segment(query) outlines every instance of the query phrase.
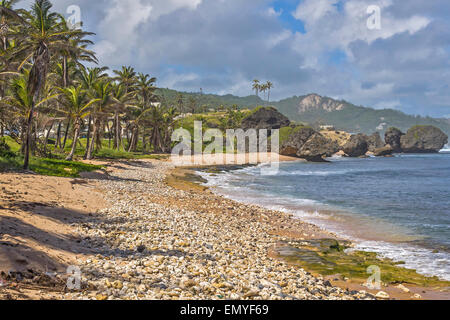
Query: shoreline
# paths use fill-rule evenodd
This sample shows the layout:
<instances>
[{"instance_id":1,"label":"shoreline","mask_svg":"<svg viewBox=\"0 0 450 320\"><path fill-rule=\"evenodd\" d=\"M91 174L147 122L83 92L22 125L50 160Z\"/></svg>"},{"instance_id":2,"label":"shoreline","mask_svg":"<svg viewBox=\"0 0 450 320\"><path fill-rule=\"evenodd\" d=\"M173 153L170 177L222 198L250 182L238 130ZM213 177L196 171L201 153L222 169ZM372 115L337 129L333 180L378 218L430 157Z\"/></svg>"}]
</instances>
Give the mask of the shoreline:
<instances>
[{"instance_id":1,"label":"shoreline","mask_svg":"<svg viewBox=\"0 0 450 320\"><path fill-rule=\"evenodd\" d=\"M428 296L434 299L450 299L450 282L442 279L438 279L436 276L424 275L420 274L420 277L437 280L436 283L446 283L447 287L442 287L437 291L438 287L431 288L431 286L426 286L426 287L415 285L409 285L424 293L431 289L431 295ZM336 239L340 241L347 241L351 243L351 247L353 247L358 243L366 241L362 239L356 240L351 236L335 232L327 228L312 221L307 220L305 221L302 217L296 216L288 210L287 214L292 215L292 219L298 220L304 223L313 225L330 234ZM227 166L200 166L187 168L196 174L200 171L205 171L205 168L209 168L213 172L233 171L240 169L232 165ZM200 185L204 188L199 191L205 191L212 192L216 195L239 203L243 203L249 205L255 205L268 210L280 210L278 209L269 209L261 204L256 204L253 202L243 202L224 195L219 192L215 192L211 191L209 186ZM356 290L367 290L367 288L359 283L349 283L345 281L341 281L335 278L336 284L342 287L348 287L349 285ZM204 177L199 175L200 179L193 178L188 180L194 184L202 183L206 183L207 181ZM380 261L389 261L390 264L395 265L399 264L387 258L378 258L378 253L376 253L377 257ZM371 254L375 252L373 252L366 249L359 249ZM415 272L415 270L400 266L403 269ZM394 292L395 297L395 288L390 288L389 293ZM334 277L327 277L328 281ZM314 272L313 268L307 271ZM310 206L305 206L305 208L310 208Z\"/></svg>"},{"instance_id":2,"label":"shoreline","mask_svg":"<svg viewBox=\"0 0 450 320\"><path fill-rule=\"evenodd\" d=\"M66 266L75 260L82 273L82 290L73 292L39 286L31 286L15 280L7 288L0 286L0 298L10 296L20 299L91 299L95 300L136 299L156 300L163 299L341 299L345 300L372 299L379 290L369 290L350 281L309 273L299 266L273 255L293 239L334 239L333 235L311 224L293 218L288 214L236 202L216 195L192 181L192 175L183 180L184 174L192 172L184 168L176 168L165 160L95 162L106 166L106 170L85 175L80 179L53 178L24 174L12 174L11 178L24 177L27 181L16 186L21 190L20 198L30 201L34 194L24 195L31 182L37 184L47 181L47 189L33 188L44 199L52 194L61 201L52 207L51 215L42 210L50 206L43 200L32 207L24 207L22 217L33 210L35 218L44 219L39 226L32 218L26 222L38 229L50 221L61 221L72 237L63 237L58 228L53 231L59 244L48 243L44 248L36 248L37 256L43 251L48 253L51 261L62 250L68 257L60 256L61 264ZM411 293L403 293L397 288L381 288L395 299L411 299L413 294L420 294L423 299L445 299L449 297L428 288L409 286ZM93 200L79 208L66 197L74 191L81 198L89 194ZM26 240L46 244L41 233L29 236ZM64 268L59 268L57 278L65 282ZM80 213L74 217L68 216L65 210ZM179 177L173 177L173 171L179 171ZM51 253L58 247L62 248L55 254ZM41 264L42 271L45 272L45 264ZM68 186L68 190L59 186Z\"/></svg>"}]
</instances>

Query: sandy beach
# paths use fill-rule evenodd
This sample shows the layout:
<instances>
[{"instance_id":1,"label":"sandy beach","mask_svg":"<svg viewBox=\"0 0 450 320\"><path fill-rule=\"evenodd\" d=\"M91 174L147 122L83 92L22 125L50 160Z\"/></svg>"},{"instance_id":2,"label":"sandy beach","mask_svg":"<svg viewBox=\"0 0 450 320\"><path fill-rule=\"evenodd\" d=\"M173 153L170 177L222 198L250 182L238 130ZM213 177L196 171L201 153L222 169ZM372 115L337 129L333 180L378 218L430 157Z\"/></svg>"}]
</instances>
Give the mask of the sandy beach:
<instances>
[{"instance_id":1,"label":"sandy beach","mask_svg":"<svg viewBox=\"0 0 450 320\"><path fill-rule=\"evenodd\" d=\"M106 166L105 170L85 175L79 179L52 178L26 174L9 173L0 175L2 192L1 209L0 269L3 278L0 290L0 298L12 299L93 299L97 300L130 299L324 299L336 300L373 299L378 290L368 290L357 284L311 274L298 266L291 265L276 257L276 249L292 240L331 239L335 236L313 225L305 223L285 213L267 210L262 207L240 204L214 194L206 188L189 182L191 173L185 169L177 169L168 161L145 160L139 161L100 163ZM382 288L392 297L407 299L420 292L422 298L443 298L443 293L413 287L407 294L396 288ZM79 267L81 272L81 290L71 290L65 287L67 279L66 268L71 265Z\"/></svg>"}]
</instances>

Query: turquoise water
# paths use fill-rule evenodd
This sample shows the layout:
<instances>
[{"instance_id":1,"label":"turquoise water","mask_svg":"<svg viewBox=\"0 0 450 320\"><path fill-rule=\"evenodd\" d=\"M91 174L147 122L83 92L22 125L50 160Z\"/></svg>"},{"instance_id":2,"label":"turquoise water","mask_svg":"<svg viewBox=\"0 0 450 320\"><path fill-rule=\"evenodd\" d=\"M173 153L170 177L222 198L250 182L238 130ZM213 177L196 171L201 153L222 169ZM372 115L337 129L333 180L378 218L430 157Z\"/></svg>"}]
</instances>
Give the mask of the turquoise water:
<instances>
[{"instance_id":1,"label":"turquoise water","mask_svg":"<svg viewBox=\"0 0 450 320\"><path fill-rule=\"evenodd\" d=\"M249 167L216 175L201 173L218 193L238 201L257 204L270 208L290 212L301 219L318 225L355 241L358 249L374 251L383 256L406 262L406 267L413 268L426 275L435 275L450 281L450 152L442 152L438 154L414 155L399 155L393 158L371 158L367 159L339 158L331 159L331 163L318 164L298 162L282 163L278 174L273 176L262 176L260 167Z\"/></svg>"}]
</instances>

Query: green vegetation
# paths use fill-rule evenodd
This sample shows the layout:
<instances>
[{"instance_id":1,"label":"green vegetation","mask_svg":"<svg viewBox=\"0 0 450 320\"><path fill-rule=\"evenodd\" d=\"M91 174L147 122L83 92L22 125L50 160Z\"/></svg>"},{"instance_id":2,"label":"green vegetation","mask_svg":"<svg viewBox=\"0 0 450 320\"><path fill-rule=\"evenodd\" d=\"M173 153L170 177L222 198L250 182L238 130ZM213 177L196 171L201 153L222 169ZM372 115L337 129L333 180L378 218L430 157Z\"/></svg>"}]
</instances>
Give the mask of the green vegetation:
<instances>
[{"instance_id":1,"label":"green vegetation","mask_svg":"<svg viewBox=\"0 0 450 320\"><path fill-rule=\"evenodd\" d=\"M86 68L83 63L97 63L96 53L88 49L94 43L86 38L93 33L70 27L62 15L52 11L52 3L47 0L35 0L29 10L19 10L14 8L17 1L3 1L0 5L0 16L2 24L2 36L0 40L0 128L1 136L8 135L0 146L3 166L17 167L22 160L24 169L33 168L38 172L61 175L58 168L68 164L74 159L87 159L100 158L115 159L158 158L157 154L170 152L172 146L171 137L179 113L174 105L167 104L164 99L156 94L156 78L135 71L133 67L125 66L112 72L113 77L106 73L107 67ZM76 165L72 164L74 174L79 171ZM69 163L57 162L65 159Z\"/></svg>"},{"instance_id":2,"label":"green vegetation","mask_svg":"<svg viewBox=\"0 0 450 320\"><path fill-rule=\"evenodd\" d=\"M343 110L329 112L320 108L310 110L306 112L299 113L298 107L301 100L307 96L296 96L291 98L282 100L273 104L280 112L284 114L292 120L306 122L306 123L324 125L333 125L338 131L345 131L353 133L363 133L370 134L376 131L384 132L389 127L396 127L404 132L416 125L432 125L439 128L450 135L450 122L446 119L437 119L429 117L425 117L408 115L398 110L386 109L378 110L354 105L345 101L337 101L344 105ZM328 98L323 98L325 102L336 100ZM380 124L384 124L382 130Z\"/></svg>"},{"instance_id":3,"label":"green vegetation","mask_svg":"<svg viewBox=\"0 0 450 320\"><path fill-rule=\"evenodd\" d=\"M419 274L414 270L402 268L403 262L396 263L388 259L379 259L376 253L359 251L346 251L349 247L350 243L345 241L338 241L330 239L323 239L321 240L315 240L291 242L289 246L281 248L279 251L280 256L290 262L301 266L311 272L323 275L338 275L361 283L365 281L368 277L367 271L368 267L375 265L381 269L381 279L383 283L391 284L406 283L422 286L444 287L449 287L450 282L440 280L436 277L427 277Z\"/></svg>"}]
</instances>

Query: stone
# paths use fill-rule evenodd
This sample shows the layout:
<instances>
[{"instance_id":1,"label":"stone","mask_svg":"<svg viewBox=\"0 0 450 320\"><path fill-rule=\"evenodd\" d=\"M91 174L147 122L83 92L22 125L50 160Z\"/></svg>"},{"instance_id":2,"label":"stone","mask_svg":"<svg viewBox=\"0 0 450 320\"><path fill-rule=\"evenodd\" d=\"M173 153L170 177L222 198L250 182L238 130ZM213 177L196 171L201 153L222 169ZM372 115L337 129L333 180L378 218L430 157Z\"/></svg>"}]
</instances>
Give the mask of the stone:
<instances>
[{"instance_id":1,"label":"stone","mask_svg":"<svg viewBox=\"0 0 450 320\"><path fill-rule=\"evenodd\" d=\"M391 146L393 149L395 153L399 153L402 151L401 144L401 137L405 134L398 129L392 127L387 130L385 134L385 142L386 144Z\"/></svg>"},{"instance_id":2,"label":"stone","mask_svg":"<svg viewBox=\"0 0 450 320\"><path fill-rule=\"evenodd\" d=\"M386 146L381 148L375 149L374 154L374 156L379 157L384 157L389 156L393 154L394 150L391 145L386 145Z\"/></svg>"},{"instance_id":3,"label":"stone","mask_svg":"<svg viewBox=\"0 0 450 320\"><path fill-rule=\"evenodd\" d=\"M390 299L389 293L388 295L387 293L383 291L380 291L374 296L378 299L386 300Z\"/></svg>"},{"instance_id":4,"label":"stone","mask_svg":"<svg viewBox=\"0 0 450 320\"><path fill-rule=\"evenodd\" d=\"M108 296L100 294L96 295L96 300L103 301L107 300L108 298Z\"/></svg>"},{"instance_id":5,"label":"stone","mask_svg":"<svg viewBox=\"0 0 450 320\"><path fill-rule=\"evenodd\" d=\"M371 135L366 137L366 139L368 146L368 150L371 152L376 152L374 151L385 146L385 144L381 138L380 134L377 132Z\"/></svg>"},{"instance_id":6,"label":"stone","mask_svg":"<svg viewBox=\"0 0 450 320\"><path fill-rule=\"evenodd\" d=\"M344 145L343 150L348 156L353 157L359 157L363 156L367 153L368 149L368 143L367 143L365 135L361 134L356 134L358 135L352 135L347 143Z\"/></svg>"},{"instance_id":7,"label":"stone","mask_svg":"<svg viewBox=\"0 0 450 320\"><path fill-rule=\"evenodd\" d=\"M401 284L400 284L397 286L395 287L397 288L404 292L405 293L409 293L410 291L410 290Z\"/></svg>"},{"instance_id":8,"label":"stone","mask_svg":"<svg viewBox=\"0 0 450 320\"><path fill-rule=\"evenodd\" d=\"M263 129L271 130L275 129L279 129L283 127L288 127L290 124L290 120L276 109L272 107L260 107L249 116L245 118L242 122L241 126L243 130L254 129L258 130ZM270 135L270 131L268 134Z\"/></svg>"},{"instance_id":9,"label":"stone","mask_svg":"<svg viewBox=\"0 0 450 320\"><path fill-rule=\"evenodd\" d=\"M315 162L320 162L324 161L324 157L330 157L338 151L339 147L337 143L325 137L310 127L297 127L281 147L281 154L287 156L291 156L300 158Z\"/></svg>"},{"instance_id":10,"label":"stone","mask_svg":"<svg viewBox=\"0 0 450 320\"><path fill-rule=\"evenodd\" d=\"M432 126L415 126L410 129L406 134L401 137L401 148L404 153L438 153L448 142L448 137L443 131L436 127Z\"/></svg>"}]
</instances>

